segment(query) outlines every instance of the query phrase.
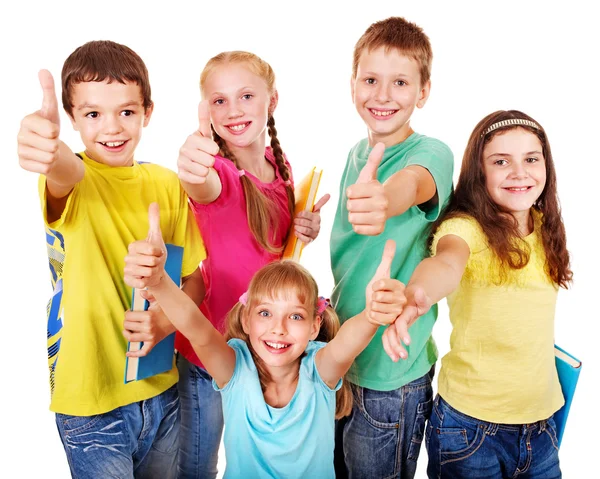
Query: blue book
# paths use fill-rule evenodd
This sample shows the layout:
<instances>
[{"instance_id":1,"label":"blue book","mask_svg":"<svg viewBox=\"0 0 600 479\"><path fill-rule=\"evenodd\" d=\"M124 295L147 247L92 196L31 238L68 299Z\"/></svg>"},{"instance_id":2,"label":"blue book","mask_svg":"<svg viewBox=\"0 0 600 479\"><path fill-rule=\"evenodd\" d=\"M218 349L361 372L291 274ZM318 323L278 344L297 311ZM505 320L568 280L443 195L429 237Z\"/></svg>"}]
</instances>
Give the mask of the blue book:
<instances>
[{"instance_id":1,"label":"blue book","mask_svg":"<svg viewBox=\"0 0 600 479\"><path fill-rule=\"evenodd\" d=\"M556 367L565 403L561 409L554 414L554 419L557 429L558 447L561 444L567 419L580 373L582 363L574 357L561 348L555 345L555 355Z\"/></svg>"},{"instance_id":2,"label":"blue book","mask_svg":"<svg viewBox=\"0 0 600 479\"><path fill-rule=\"evenodd\" d=\"M157 344L154 347L146 356L135 358L126 357L125 374L125 383L143 379L171 370L174 366L175 337L175 333L172 333ZM178 286L181 282L181 276L183 256L183 247L166 244L167 260L165 266L165 271ZM139 290L134 289L132 300L132 311L146 311L149 306L148 301L141 297ZM136 351L142 348L144 342L129 342L128 347L128 351Z\"/></svg>"}]
</instances>

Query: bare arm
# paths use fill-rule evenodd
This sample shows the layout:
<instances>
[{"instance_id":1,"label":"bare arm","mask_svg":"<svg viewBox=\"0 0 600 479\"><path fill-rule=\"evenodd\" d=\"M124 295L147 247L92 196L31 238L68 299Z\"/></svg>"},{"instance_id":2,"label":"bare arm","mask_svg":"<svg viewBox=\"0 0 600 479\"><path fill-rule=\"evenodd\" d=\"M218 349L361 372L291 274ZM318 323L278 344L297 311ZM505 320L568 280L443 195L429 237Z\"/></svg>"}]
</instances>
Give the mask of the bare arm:
<instances>
[{"instance_id":1,"label":"bare arm","mask_svg":"<svg viewBox=\"0 0 600 479\"><path fill-rule=\"evenodd\" d=\"M436 187L435 182L430 172L425 168L421 166L411 165L392 175L383 185L384 190L388 203L387 218L389 218L400 215L407 211L410 207L423 204L433 199L436 194Z\"/></svg>"}]
</instances>

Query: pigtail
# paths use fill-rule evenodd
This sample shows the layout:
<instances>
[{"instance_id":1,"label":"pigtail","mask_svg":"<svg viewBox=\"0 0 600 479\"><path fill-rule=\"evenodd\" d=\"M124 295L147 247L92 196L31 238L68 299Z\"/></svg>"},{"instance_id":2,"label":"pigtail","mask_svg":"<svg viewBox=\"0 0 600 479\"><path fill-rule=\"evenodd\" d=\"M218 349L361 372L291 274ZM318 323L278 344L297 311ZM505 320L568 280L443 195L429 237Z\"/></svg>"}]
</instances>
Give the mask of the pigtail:
<instances>
[{"instance_id":1,"label":"pigtail","mask_svg":"<svg viewBox=\"0 0 600 479\"><path fill-rule=\"evenodd\" d=\"M283 247L275 247L272 243L272 238L269 238L269 233L276 230L278 221L272 201L265 197L256 185L247 176L243 175L240 178L246 201L246 208L249 227L257 243L264 249L270 253L275 254L281 254ZM239 169L235 155L228 148L225 141L219 136L211 125L214 139L220 149L220 152L223 157L233 162L235 166Z\"/></svg>"},{"instance_id":2,"label":"pigtail","mask_svg":"<svg viewBox=\"0 0 600 479\"><path fill-rule=\"evenodd\" d=\"M334 309L330 305L320 314L321 318L320 330L316 340L317 341L328 342L332 340L340 329L340 324L339 319ZM336 419L339 419L350 414L352 409L353 399L350 383L344 380L341 388L336 393Z\"/></svg>"},{"instance_id":3,"label":"pigtail","mask_svg":"<svg viewBox=\"0 0 600 479\"><path fill-rule=\"evenodd\" d=\"M270 144L274 155L279 174L284 181L289 182L291 175L290 171L285 161L284 154L277 136L277 132L273 115L270 114L267 121L268 132L271 140ZM290 183L286 185L286 189L288 200L288 208L291 218L294 219L295 203L294 189Z\"/></svg>"}]
</instances>

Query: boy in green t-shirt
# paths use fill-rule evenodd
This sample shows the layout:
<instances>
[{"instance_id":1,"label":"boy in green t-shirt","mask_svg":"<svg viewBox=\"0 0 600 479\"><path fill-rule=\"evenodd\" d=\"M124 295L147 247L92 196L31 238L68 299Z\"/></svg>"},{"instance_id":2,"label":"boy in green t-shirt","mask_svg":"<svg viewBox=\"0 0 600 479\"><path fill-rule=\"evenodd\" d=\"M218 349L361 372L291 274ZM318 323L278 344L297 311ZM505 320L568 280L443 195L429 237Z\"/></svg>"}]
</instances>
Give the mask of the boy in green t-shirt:
<instances>
[{"instance_id":1,"label":"boy in green t-shirt","mask_svg":"<svg viewBox=\"0 0 600 479\"><path fill-rule=\"evenodd\" d=\"M430 223L438 218L452 191L453 154L441 141L413 132L409 122L414 109L423 107L429 95L432 52L429 40L420 27L398 16L371 24L355 46L351 88L355 107L368 128L368 138L361 140L351 149L340 185L340 197L331 236L331 261L335 284L332 300L342 322L365 308L364 290L378 263L377 256L388 238L396 240L397 250L392 267L392 277L406 283L421 260L427 256L426 244ZM390 477L413 478L426 422L432 407L432 379L437 350L431 334L438 310L435 306L412 326L409 339L406 325L394 324L407 347L404 355L395 362L388 357L382 345L383 326L357 359L346 377L357 386L352 414L338 423L336 443L336 477Z\"/></svg>"}]
</instances>

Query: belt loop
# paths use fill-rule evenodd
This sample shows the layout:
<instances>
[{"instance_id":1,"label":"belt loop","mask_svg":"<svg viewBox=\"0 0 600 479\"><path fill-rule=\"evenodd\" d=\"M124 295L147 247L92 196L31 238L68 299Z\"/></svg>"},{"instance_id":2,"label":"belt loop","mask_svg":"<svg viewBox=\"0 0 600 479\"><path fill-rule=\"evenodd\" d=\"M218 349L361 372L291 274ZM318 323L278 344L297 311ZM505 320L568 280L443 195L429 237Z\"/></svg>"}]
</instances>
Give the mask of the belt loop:
<instances>
[{"instance_id":1,"label":"belt loop","mask_svg":"<svg viewBox=\"0 0 600 479\"><path fill-rule=\"evenodd\" d=\"M499 428L499 425L494 423L489 423L487 426L486 435L491 436L495 436Z\"/></svg>"}]
</instances>

